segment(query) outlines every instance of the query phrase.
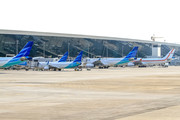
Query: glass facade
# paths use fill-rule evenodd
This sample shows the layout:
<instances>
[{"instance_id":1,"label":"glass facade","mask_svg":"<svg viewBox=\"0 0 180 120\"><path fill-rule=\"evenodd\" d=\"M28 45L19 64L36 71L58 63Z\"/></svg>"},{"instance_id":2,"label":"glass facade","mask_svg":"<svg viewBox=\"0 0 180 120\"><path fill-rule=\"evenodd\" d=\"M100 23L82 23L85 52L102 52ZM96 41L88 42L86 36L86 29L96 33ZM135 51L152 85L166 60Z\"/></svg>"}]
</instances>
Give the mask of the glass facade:
<instances>
[{"instance_id":1,"label":"glass facade","mask_svg":"<svg viewBox=\"0 0 180 120\"><path fill-rule=\"evenodd\" d=\"M121 41L100 39L80 38L65 37L49 36L42 36L28 35L0 34L0 56L3 57L7 55L8 54L16 54L17 50L17 46L19 52L28 41L34 41L34 44L31 51L30 55L31 57L35 57L44 56L45 53L45 57L57 57L58 55L62 55L69 50L69 56L71 57L75 57L82 49L84 52L83 57L120 57L125 56L132 50L134 46L139 46L139 50L137 56L138 57L142 57L151 56L152 54L152 44L144 43L133 42ZM168 53L171 48L175 48L176 50L175 55L176 55L180 56L180 52L178 47L169 46L165 45L161 45L161 52L162 56L164 56ZM17 43L17 39L18 41L18 46Z\"/></svg>"}]
</instances>

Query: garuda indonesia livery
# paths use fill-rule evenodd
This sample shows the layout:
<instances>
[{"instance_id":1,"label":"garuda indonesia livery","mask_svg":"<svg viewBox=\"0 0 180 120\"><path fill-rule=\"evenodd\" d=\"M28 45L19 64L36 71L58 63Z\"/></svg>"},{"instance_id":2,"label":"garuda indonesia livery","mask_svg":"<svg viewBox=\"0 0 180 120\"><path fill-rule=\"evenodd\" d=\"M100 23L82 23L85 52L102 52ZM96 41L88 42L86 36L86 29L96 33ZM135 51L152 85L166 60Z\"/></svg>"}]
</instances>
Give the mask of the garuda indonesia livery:
<instances>
[{"instance_id":1,"label":"garuda indonesia livery","mask_svg":"<svg viewBox=\"0 0 180 120\"><path fill-rule=\"evenodd\" d=\"M111 65L120 65L125 64L131 61L135 60L135 57L138 50L138 46L137 46L133 48L131 52L129 52L129 53L126 57L122 58L99 58L97 61L97 58L93 59L87 59L87 62L86 67L94 67L95 64L99 62L100 63L103 65L98 67L100 68L104 68L102 67L107 68Z\"/></svg>"},{"instance_id":2,"label":"garuda indonesia livery","mask_svg":"<svg viewBox=\"0 0 180 120\"><path fill-rule=\"evenodd\" d=\"M53 62L39 62L38 64L38 68L45 69L43 70L49 69L49 64ZM68 56L68 52L66 52L61 58L59 61L56 62L66 62Z\"/></svg>"},{"instance_id":3,"label":"garuda indonesia livery","mask_svg":"<svg viewBox=\"0 0 180 120\"><path fill-rule=\"evenodd\" d=\"M83 52L84 51L81 51L74 61L70 62L53 62L49 63L49 66L52 67L58 68L59 70L64 69L71 68L75 68L76 70L76 66L77 68L80 64L81 65L82 58Z\"/></svg>"},{"instance_id":4,"label":"garuda indonesia livery","mask_svg":"<svg viewBox=\"0 0 180 120\"><path fill-rule=\"evenodd\" d=\"M127 64L130 66L134 65L133 66L135 65L145 67L151 65L156 65L164 63L169 62L172 60L173 55L175 51L175 49L171 49L167 55L165 57L161 58L139 58L134 61L132 61L129 63Z\"/></svg>"},{"instance_id":5,"label":"garuda indonesia livery","mask_svg":"<svg viewBox=\"0 0 180 120\"><path fill-rule=\"evenodd\" d=\"M19 53L14 57L0 57L0 68L6 68L11 66L16 65L28 60L29 59L31 58L28 57L33 44L33 41L29 41Z\"/></svg>"},{"instance_id":6,"label":"garuda indonesia livery","mask_svg":"<svg viewBox=\"0 0 180 120\"><path fill-rule=\"evenodd\" d=\"M131 52L129 52L129 53L126 57L122 58L114 58L102 59L100 60L104 66L116 65L120 65L125 64L129 62L134 60L136 56L137 50L138 52L138 47L137 46L133 48Z\"/></svg>"}]
</instances>

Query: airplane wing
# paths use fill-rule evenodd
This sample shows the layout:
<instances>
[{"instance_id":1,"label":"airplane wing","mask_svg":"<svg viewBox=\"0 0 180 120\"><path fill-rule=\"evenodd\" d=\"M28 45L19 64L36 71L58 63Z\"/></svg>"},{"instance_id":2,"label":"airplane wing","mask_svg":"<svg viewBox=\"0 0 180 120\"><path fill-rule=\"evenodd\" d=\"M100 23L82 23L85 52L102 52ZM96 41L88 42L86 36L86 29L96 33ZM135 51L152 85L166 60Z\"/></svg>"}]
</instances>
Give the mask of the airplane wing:
<instances>
[{"instance_id":1,"label":"airplane wing","mask_svg":"<svg viewBox=\"0 0 180 120\"><path fill-rule=\"evenodd\" d=\"M58 65L52 64L47 65L51 68L58 68L59 70L60 67Z\"/></svg>"},{"instance_id":2,"label":"airplane wing","mask_svg":"<svg viewBox=\"0 0 180 120\"><path fill-rule=\"evenodd\" d=\"M104 64L99 60L102 58L92 58L90 59L86 59L83 65L87 67L92 67L102 65Z\"/></svg>"},{"instance_id":3,"label":"airplane wing","mask_svg":"<svg viewBox=\"0 0 180 120\"><path fill-rule=\"evenodd\" d=\"M96 65L94 66L104 65L100 60L98 60L92 63L92 64Z\"/></svg>"},{"instance_id":4,"label":"airplane wing","mask_svg":"<svg viewBox=\"0 0 180 120\"><path fill-rule=\"evenodd\" d=\"M134 65L134 66L139 65L143 65L142 60L142 58L138 60L132 61Z\"/></svg>"},{"instance_id":5,"label":"airplane wing","mask_svg":"<svg viewBox=\"0 0 180 120\"><path fill-rule=\"evenodd\" d=\"M100 58L98 59L92 63L96 66L104 65L103 66L109 65L107 61L108 60L105 60Z\"/></svg>"},{"instance_id":6,"label":"airplane wing","mask_svg":"<svg viewBox=\"0 0 180 120\"><path fill-rule=\"evenodd\" d=\"M105 66L110 65L108 63L104 61L100 61L101 64Z\"/></svg>"}]
</instances>

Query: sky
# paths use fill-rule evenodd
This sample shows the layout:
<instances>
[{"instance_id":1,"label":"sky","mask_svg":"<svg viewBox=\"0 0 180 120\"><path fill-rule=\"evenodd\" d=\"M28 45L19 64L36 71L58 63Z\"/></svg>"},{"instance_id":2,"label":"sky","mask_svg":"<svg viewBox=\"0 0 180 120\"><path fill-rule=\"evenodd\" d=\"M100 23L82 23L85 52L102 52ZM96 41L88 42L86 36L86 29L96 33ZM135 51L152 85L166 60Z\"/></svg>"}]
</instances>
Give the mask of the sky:
<instances>
[{"instance_id":1,"label":"sky","mask_svg":"<svg viewBox=\"0 0 180 120\"><path fill-rule=\"evenodd\" d=\"M89 35L104 36L113 37L128 38L146 40L151 40L151 36L155 35L157 37L164 37L155 40L157 41L175 43L180 43L180 4L180 0L0 0L0 29L20 30L33 31L50 32L63 33L78 34Z\"/></svg>"}]
</instances>

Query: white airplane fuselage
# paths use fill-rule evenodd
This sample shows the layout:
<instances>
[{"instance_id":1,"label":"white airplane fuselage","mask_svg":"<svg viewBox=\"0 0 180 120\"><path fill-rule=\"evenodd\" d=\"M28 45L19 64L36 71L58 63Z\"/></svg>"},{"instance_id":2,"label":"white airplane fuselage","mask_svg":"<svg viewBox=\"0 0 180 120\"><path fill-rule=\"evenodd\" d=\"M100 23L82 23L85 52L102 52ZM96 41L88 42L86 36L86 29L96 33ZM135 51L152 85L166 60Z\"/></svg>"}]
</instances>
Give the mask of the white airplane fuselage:
<instances>
[{"instance_id":1,"label":"white airplane fuselage","mask_svg":"<svg viewBox=\"0 0 180 120\"><path fill-rule=\"evenodd\" d=\"M59 69L63 69L64 67L64 69L68 68L72 68L76 67L80 65L80 62L51 62L53 63L49 63L49 66L58 68Z\"/></svg>"},{"instance_id":2,"label":"white airplane fuselage","mask_svg":"<svg viewBox=\"0 0 180 120\"><path fill-rule=\"evenodd\" d=\"M7 63L9 63L7 62L13 58L14 57L0 57L0 66L2 66L6 64Z\"/></svg>"},{"instance_id":3,"label":"white airplane fuselage","mask_svg":"<svg viewBox=\"0 0 180 120\"><path fill-rule=\"evenodd\" d=\"M47 68L47 65L49 68L49 64L53 63L51 62L47 63L49 62L39 62L38 67L39 68L43 68L41 69Z\"/></svg>"},{"instance_id":4,"label":"white airplane fuselage","mask_svg":"<svg viewBox=\"0 0 180 120\"><path fill-rule=\"evenodd\" d=\"M58 68L63 68L67 66L73 62L58 62L54 63L56 62L52 63L53 62L49 63L50 66Z\"/></svg>"},{"instance_id":5,"label":"white airplane fuselage","mask_svg":"<svg viewBox=\"0 0 180 120\"><path fill-rule=\"evenodd\" d=\"M109 66L107 65L111 66L109 65L114 65L118 63L119 62L125 58L104 58L100 60L104 65Z\"/></svg>"},{"instance_id":6,"label":"white airplane fuselage","mask_svg":"<svg viewBox=\"0 0 180 120\"><path fill-rule=\"evenodd\" d=\"M133 66L135 64L132 64L138 61L140 61L142 65L156 65L164 63L168 62L166 61L168 60L161 58L147 58L141 59L143 58L138 58L134 61L132 61L128 63L129 66Z\"/></svg>"},{"instance_id":7,"label":"white airplane fuselage","mask_svg":"<svg viewBox=\"0 0 180 120\"><path fill-rule=\"evenodd\" d=\"M134 47L128 54L128 55L123 58L100 58L96 60L97 59L93 60L94 59L87 60L87 65L92 66L93 66L93 64L97 61L99 61L104 67L108 67L112 65L122 65L127 63L133 60L134 60L135 57L138 50L138 46Z\"/></svg>"},{"instance_id":8,"label":"white airplane fuselage","mask_svg":"<svg viewBox=\"0 0 180 120\"><path fill-rule=\"evenodd\" d=\"M129 63L127 64L130 65L134 64L138 62L141 64L146 66L151 65L155 65L162 64L168 62L170 62L172 59L173 55L175 51L175 49L171 49L170 51L165 57L161 58L139 58L134 61L132 61Z\"/></svg>"}]
</instances>

